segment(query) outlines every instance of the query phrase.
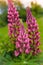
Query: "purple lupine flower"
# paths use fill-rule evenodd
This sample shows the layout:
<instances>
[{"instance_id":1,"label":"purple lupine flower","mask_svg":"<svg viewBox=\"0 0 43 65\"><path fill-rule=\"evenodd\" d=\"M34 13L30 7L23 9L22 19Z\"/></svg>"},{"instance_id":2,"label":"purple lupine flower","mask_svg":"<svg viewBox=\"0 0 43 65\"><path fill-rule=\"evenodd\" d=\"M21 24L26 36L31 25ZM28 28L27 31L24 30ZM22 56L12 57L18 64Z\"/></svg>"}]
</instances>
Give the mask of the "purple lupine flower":
<instances>
[{"instance_id":1,"label":"purple lupine flower","mask_svg":"<svg viewBox=\"0 0 43 65\"><path fill-rule=\"evenodd\" d=\"M30 52L30 45L28 35L25 30L23 26L22 26L20 30L20 33L17 39L16 46L16 52L18 50L20 54L25 53L25 54L29 54ZM16 55L15 54L15 56L16 56Z\"/></svg>"},{"instance_id":2,"label":"purple lupine flower","mask_svg":"<svg viewBox=\"0 0 43 65\"><path fill-rule=\"evenodd\" d=\"M11 0L8 0L8 32L10 33L8 33L11 40L14 40L12 41L16 40L16 39L19 34L20 29L22 25L20 22L19 15L18 11L17 10Z\"/></svg>"},{"instance_id":3,"label":"purple lupine flower","mask_svg":"<svg viewBox=\"0 0 43 65\"><path fill-rule=\"evenodd\" d=\"M28 31L28 36L30 40L29 43L31 43L30 46L32 51L32 55L33 53L34 55L39 53L39 48L40 42L39 41L40 37L39 28L35 18L33 16L31 12L29 7L28 6L26 10L27 14L27 18L26 22L28 26L28 30L27 33Z\"/></svg>"}]
</instances>

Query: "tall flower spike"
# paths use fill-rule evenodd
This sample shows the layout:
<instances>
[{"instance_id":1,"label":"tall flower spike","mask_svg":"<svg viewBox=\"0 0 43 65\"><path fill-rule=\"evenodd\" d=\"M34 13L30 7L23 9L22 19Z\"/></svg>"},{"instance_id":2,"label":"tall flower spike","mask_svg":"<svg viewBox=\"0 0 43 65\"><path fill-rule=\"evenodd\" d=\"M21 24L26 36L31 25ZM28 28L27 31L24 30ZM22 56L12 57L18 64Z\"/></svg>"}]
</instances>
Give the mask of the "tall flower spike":
<instances>
[{"instance_id":1,"label":"tall flower spike","mask_svg":"<svg viewBox=\"0 0 43 65\"><path fill-rule=\"evenodd\" d=\"M30 46L32 47L30 49L32 50L32 54L36 55L37 54L38 54L40 50L39 49L40 41L39 43L40 34L38 25L35 18L33 16L31 12L29 7L28 6L26 10L27 14L27 18L26 22L28 27L28 36L30 40L29 42L32 44Z\"/></svg>"},{"instance_id":2,"label":"tall flower spike","mask_svg":"<svg viewBox=\"0 0 43 65\"><path fill-rule=\"evenodd\" d=\"M14 52L15 56L19 56L18 55L23 53L28 54L30 53L30 46L29 41L28 34L26 34L24 27L23 25L20 30L20 33L17 39L16 44L16 50Z\"/></svg>"},{"instance_id":3,"label":"tall flower spike","mask_svg":"<svg viewBox=\"0 0 43 65\"><path fill-rule=\"evenodd\" d=\"M17 10L11 0L8 0L8 25L9 37L12 39L10 40L14 40L12 42L14 43L15 40L19 34L19 31L22 25L20 22L19 15L18 11Z\"/></svg>"}]
</instances>

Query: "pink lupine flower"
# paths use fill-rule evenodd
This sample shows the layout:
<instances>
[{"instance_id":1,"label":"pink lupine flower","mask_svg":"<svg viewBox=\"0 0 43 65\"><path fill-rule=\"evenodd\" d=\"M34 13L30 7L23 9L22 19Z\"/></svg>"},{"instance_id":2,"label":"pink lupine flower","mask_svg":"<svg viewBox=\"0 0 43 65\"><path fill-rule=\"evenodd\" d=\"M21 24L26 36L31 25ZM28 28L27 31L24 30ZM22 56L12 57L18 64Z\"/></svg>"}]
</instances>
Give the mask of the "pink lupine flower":
<instances>
[{"instance_id":1,"label":"pink lupine flower","mask_svg":"<svg viewBox=\"0 0 43 65\"><path fill-rule=\"evenodd\" d=\"M24 54L29 54L30 50L30 45L28 35L26 32L24 27L21 27L19 36L18 36L16 44L16 46L18 42L19 45L20 46L15 49L17 50L21 53L19 54L26 53Z\"/></svg>"},{"instance_id":2,"label":"pink lupine flower","mask_svg":"<svg viewBox=\"0 0 43 65\"><path fill-rule=\"evenodd\" d=\"M28 30L27 33L28 31L28 36L30 40L30 41L28 42L32 44L30 46L33 52L32 54L34 54L34 55L39 53L37 51L39 50L36 48L39 48L40 42L39 43L40 35L40 34L38 30L39 30L39 28L35 18L33 16L30 10L31 9L27 7L26 11L27 13L27 18L26 22L28 26Z\"/></svg>"},{"instance_id":3,"label":"pink lupine flower","mask_svg":"<svg viewBox=\"0 0 43 65\"><path fill-rule=\"evenodd\" d=\"M16 40L19 34L20 29L22 25L20 21L19 14L17 10L11 0L8 0L8 32L10 33L8 33L11 40L12 38L15 39L15 41L13 40L15 44L15 42Z\"/></svg>"}]
</instances>

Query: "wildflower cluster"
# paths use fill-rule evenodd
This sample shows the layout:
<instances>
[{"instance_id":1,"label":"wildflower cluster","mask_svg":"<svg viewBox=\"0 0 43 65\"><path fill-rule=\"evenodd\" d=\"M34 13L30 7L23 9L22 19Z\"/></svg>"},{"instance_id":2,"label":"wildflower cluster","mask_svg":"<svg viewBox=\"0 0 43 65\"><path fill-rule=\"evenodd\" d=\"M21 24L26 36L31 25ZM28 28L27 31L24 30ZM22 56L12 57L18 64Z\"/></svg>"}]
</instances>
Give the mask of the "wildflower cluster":
<instances>
[{"instance_id":1,"label":"wildflower cluster","mask_svg":"<svg viewBox=\"0 0 43 65\"><path fill-rule=\"evenodd\" d=\"M8 7L8 33L11 41L14 45L15 49L14 50L14 55L17 56L24 53L24 54L28 54L32 52L33 55L37 55L40 51L39 47L40 43L39 41L40 37L40 34L38 25L35 18L33 16L29 8L27 7L26 11L27 13L27 21L26 19L27 27L27 32L24 27L24 26L20 21L19 14L16 8L12 2L11 0L8 0L8 4L9 2Z\"/></svg>"}]
</instances>

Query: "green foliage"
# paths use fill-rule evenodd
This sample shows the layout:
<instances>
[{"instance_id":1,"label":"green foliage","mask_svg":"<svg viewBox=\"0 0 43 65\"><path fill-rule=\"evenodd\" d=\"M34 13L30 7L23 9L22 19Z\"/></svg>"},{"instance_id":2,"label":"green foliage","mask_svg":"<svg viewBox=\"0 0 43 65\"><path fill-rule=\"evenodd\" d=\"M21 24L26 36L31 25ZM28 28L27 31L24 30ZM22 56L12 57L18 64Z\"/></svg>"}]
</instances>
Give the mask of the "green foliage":
<instances>
[{"instance_id":1,"label":"green foliage","mask_svg":"<svg viewBox=\"0 0 43 65\"><path fill-rule=\"evenodd\" d=\"M3 10L5 11L0 15L0 27L1 27L5 26L8 22L7 21L7 9Z\"/></svg>"},{"instance_id":2,"label":"green foliage","mask_svg":"<svg viewBox=\"0 0 43 65\"><path fill-rule=\"evenodd\" d=\"M20 0L15 1L17 0L13 0L14 4L17 8L23 8L24 6L20 1Z\"/></svg>"},{"instance_id":3,"label":"green foliage","mask_svg":"<svg viewBox=\"0 0 43 65\"><path fill-rule=\"evenodd\" d=\"M4 24L3 22L0 18L0 27L5 26L5 22Z\"/></svg>"},{"instance_id":4,"label":"green foliage","mask_svg":"<svg viewBox=\"0 0 43 65\"><path fill-rule=\"evenodd\" d=\"M42 15L43 17L43 8L36 2L37 3L31 2L31 8L33 15L37 18L41 17ZM36 16L36 14L37 14L37 15Z\"/></svg>"},{"instance_id":5,"label":"green foliage","mask_svg":"<svg viewBox=\"0 0 43 65\"><path fill-rule=\"evenodd\" d=\"M1 7L6 7L7 5L5 1L3 0L4 1L0 0L0 7L3 6Z\"/></svg>"},{"instance_id":6,"label":"green foliage","mask_svg":"<svg viewBox=\"0 0 43 65\"><path fill-rule=\"evenodd\" d=\"M36 14L42 12L42 8L39 4L38 5L36 1L36 3L31 2L31 7L33 11L35 11Z\"/></svg>"},{"instance_id":7,"label":"green foliage","mask_svg":"<svg viewBox=\"0 0 43 65\"><path fill-rule=\"evenodd\" d=\"M1 11L0 16L0 27L2 27L6 25L7 23L7 5L5 1L3 0L4 1L0 0L0 7Z\"/></svg>"},{"instance_id":8,"label":"green foliage","mask_svg":"<svg viewBox=\"0 0 43 65\"><path fill-rule=\"evenodd\" d=\"M20 17L25 23L26 19L26 10L24 8L21 8L19 11L18 9Z\"/></svg>"},{"instance_id":9,"label":"green foliage","mask_svg":"<svg viewBox=\"0 0 43 65\"><path fill-rule=\"evenodd\" d=\"M5 37L7 38L1 40L0 47L0 54L4 54L3 55L7 53L15 51L14 50L14 45L9 41L9 37Z\"/></svg>"},{"instance_id":10,"label":"green foliage","mask_svg":"<svg viewBox=\"0 0 43 65\"><path fill-rule=\"evenodd\" d=\"M42 53L37 56L31 58L27 61L23 61L21 60L17 62L17 61L16 57L15 60L11 58L11 56L7 54L5 58L3 55L0 55L0 64L3 65L41 65L42 64L43 65L43 53ZM15 61L16 59L16 63Z\"/></svg>"}]
</instances>

